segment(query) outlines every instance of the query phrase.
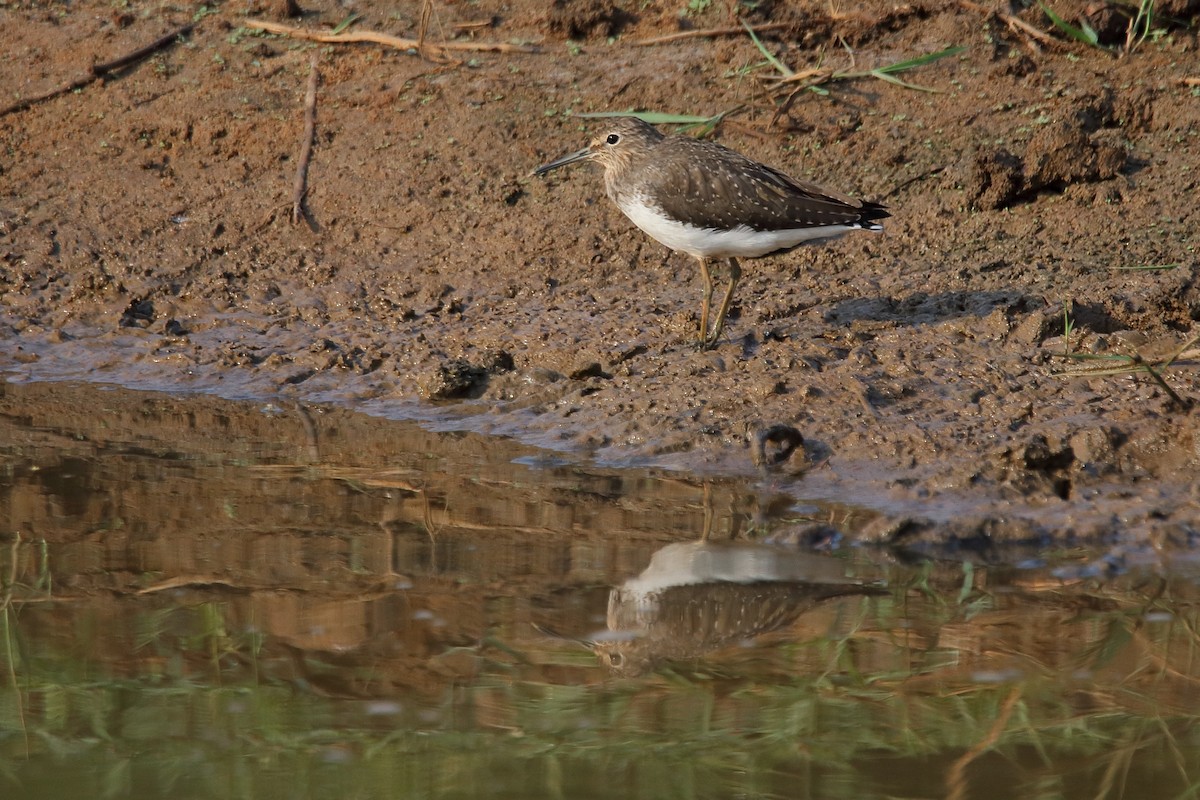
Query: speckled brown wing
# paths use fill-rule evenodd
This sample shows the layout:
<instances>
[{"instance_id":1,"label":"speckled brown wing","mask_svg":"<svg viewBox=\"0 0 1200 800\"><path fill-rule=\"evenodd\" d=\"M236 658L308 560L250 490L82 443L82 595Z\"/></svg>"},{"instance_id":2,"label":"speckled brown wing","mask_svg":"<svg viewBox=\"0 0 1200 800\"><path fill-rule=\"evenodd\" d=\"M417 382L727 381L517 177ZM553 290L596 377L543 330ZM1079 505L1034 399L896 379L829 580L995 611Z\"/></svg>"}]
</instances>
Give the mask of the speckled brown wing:
<instances>
[{"instance_id":1,"label":"speckled brown wing","mask_svg":"<svg viewBox=\"0 0 1200 800\"><path fill-rule=\"evenodd\" d=\"M708 229L730 229L742 224L759 231L809 228L863 223L889 216L881 205L856 200L795 179L719 145L681 137L664 142L655 152L655 163L645 170L637 188L645 195L654 198L668 216L686 224Z\"/></svg>"}]
</instances>

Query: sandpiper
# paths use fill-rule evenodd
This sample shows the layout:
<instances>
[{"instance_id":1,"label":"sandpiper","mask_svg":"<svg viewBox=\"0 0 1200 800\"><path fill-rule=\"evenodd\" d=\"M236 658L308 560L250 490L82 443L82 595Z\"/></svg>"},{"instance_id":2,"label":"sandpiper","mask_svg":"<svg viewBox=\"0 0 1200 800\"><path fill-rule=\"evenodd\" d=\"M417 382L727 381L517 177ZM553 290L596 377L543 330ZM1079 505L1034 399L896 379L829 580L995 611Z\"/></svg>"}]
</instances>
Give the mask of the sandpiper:
<instances>
[{"instance_id":1,"label":"sandpiper","mask_svg":"<svg viewBox=\"0 0 1200 800\"><path fill-rule=\"evenodd\" d=\"M806 242L834 238L852 230L882 231L878 220L891 216L879 203L857 200L791 177L718 144L680 135L666 136L651 125L633 116L613 118L589 146L537 168L536 176L579 161L595 160L604 167L606 194L637 227L668 248L689 254L699 261L704 285L698 344L708 349L718 342L741 272L737 257L752 258L786 252ZM710 330L709 317L714 284L708 261L719 258L729 259L729 284Z\"/></svg>"}]
</instances>

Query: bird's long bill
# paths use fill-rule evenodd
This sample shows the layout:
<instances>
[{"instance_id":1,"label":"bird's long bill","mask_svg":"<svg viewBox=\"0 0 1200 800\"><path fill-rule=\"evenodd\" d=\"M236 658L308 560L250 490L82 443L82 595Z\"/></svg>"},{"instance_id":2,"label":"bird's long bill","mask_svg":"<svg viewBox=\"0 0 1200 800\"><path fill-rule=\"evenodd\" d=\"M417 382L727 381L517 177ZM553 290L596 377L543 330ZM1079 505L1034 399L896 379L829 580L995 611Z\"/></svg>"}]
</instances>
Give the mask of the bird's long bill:
<instances>
[{"instance_id":1,"label":"bird's long bill","mask_svg":"<svg viewBox=\"0 0 1200 800\"><path fill-rule=\"evenodd\" d=\"M589 158L593 154L589 147L582 150L569 154L537 168L533 173L539 177L555 169Z\"/></svg>"}]
</instances>

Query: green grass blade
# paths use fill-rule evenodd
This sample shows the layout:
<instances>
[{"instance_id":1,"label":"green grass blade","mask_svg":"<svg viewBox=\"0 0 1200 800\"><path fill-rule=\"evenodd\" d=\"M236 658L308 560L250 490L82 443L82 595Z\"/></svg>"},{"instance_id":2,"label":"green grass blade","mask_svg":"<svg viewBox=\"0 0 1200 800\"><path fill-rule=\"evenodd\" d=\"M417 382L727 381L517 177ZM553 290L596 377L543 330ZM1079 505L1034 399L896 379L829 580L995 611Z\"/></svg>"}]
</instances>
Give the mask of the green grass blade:
<instances>
[{"instance_id":1,"label":"green grass blade","mask_svg":"<svg viewBox=\"0 0 1200 800\"><path fill-rule=\"evenodd\" d=\"M1064 370L1061 374L1066 377L1102 377L1123 376L1140 370L1136 365L1128 364L1124 366L1100 369L1072 368Z\"/></svg>"},{"instance_id":2,"label":"green grass blade","mask_svg":"<svg viewBox=\"0 0 1200 800\"><path fill-rule=\"evenodd\" d=\"M1093 43L1096 46L1100 46L1098 39L1099 39L1098 34L1086 21L1081 19L1081 29L1089 41Z\"/></svg>"},{"instance_id":3,"label":"green grass blade","mask_svg":"<svg viewBox=\"0 0 1200 800\"><path fill-rule=\"evenodd\" d=\"M1200 334L1186 341L1164 361L1160 364L1160 369L1165 370L1168 368L1187 351L1194 347L1200 340Z\"/></svg>"},{"instance_id":4,"label":"green grass blade","mask_svg":"<svg viewBox=\"0 0 1200 800\"><path fill-rule=\"evenodd\" d=\"M902 80L888 73L878 70L874 70L867 74L873 77L908 89L931 93L940 93L940 90L911 83Z\"/></svg>"},{"instance_id":5,"label":"green grass blade","mask_svg":"<svg viewBox=\"0 0 1200 800\"><path fill-rule=\"evenodd\" d=\"M753 42L760 52L775 69L786 77L790 77L795 73L767 50L751 26L742 19L742 24L747 31Z\"/></svg>"},{"instance_id":6,"label":"green grass blade","mask_svg":"<svg viewBox=\"0 0 1200 800\"><path fill-rule=\"evenodd\" d=\"M351 13L351 14L331 30L331 34L336 35L341 33L348 28L355 22L360 19L362 15L357 13Z\"/></svg>"},{"instance_id":7,"label":"green grass blade","mask_svg":"<svg viewBox=\"0 0 1200 800\"><path fill-rule=\"evenodd\" d=\"M1080 361L1123 361L1130 364L1134 363L1132 355L1120 354L1104 353L1100 354L1092 353L1070 353L1065 357Z\"/></svg>"},{"instance_id":8,"label":"green grass blade","mask_svg":"<svg viewBox=\"0 0 1200 800\"><path fill-rule=\"evenodd\" d=\"M1050 19L1054 25L1070 37L1090 46L1098 46L1098 35L1094 29L1084 21L1080 27L1073 26L1043 3L1039 2L1038 5Z\"/></svg>"},{"instance_id":9,"label":"green grass blade","mask_svg":"<svg viewBox=\"0 0 1200 800\"><path fill-rule=\"evenodd\" d=\"M866 71L854 72L839 72L832 75L830 80L849 80L865 77L873 77L912 90L938 94L940 90L907 82L895 77L896 74L927 65L941 59L962 53L966 48L962 46L952 46L942 50L905 60Z\"/></svg>"},{"instance_id":10,"label":"green grass blade","mask_svg":"<svg viewBox=\"0 0 1200 800\"><path fill-rule=\"evenodd\" d=\"M892 74L905 71L923 66L944 58L956 55L966 50L965 46L952 46L939 51L899 62L872 70L872 73L880 73Z\"/></svg>"},{"instance_id":11,"label":"green grass blade","mask_svg":"<svg viewBox=\"0 0 1200 800\"><path fill-rule=\"evenodd\" d=\"M963 580L957 599L957 603L961 606L970 596L974 588L975 577L974 574L974 565L969 561L962 561Z\"/></svg>"}]
</instances>

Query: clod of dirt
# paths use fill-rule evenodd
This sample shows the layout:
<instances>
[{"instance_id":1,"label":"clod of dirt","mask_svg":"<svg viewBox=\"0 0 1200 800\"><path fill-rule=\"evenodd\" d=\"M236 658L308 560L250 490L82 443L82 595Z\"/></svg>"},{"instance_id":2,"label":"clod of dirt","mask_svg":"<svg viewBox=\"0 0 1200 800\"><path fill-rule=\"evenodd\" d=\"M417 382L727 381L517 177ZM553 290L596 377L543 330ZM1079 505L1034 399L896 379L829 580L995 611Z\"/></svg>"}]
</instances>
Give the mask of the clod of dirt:
<instances>
[{"instance_id":1,"label":"clod of dirt","mask_svg":"<svg viewBox=\"0 0 1200 800\"><path fill-rule=\"evenodd\" d=\"M1052 335L1056 325L1061 327L1062 323L1061 312L1057 309L1047 307L1033 312L1027 315L1013 327L1010 333L1011 340L1018 343L1028 345L1039 345Z\"/></svg>"},{"instance_id":2,"label":"clod of dirt","mask_svg":"<svg viewBox=\"0 0 1200 800\"><path fill-rule=\"evenodd\" d=\"M937 533L960 548L981 553L986 553L998 547L1045 545L1050 538L1047 531L1036 520L1020 516L990 516L983 518L971 517L953 520ZM910 548L917 542L908 542Z\"/></svg>"},{"instance_id":3,"label":"clod of dirt","mask_svg":"<svg viewBox=\"0 0 1200 800\"><path fill-rule=\"evenodd\" d=\"M484 351L481 360L481 367L490 375L512 371L515 367L515 363L512 354L504 350L498 349L491 349Z\"/></svg>"},{"instance_id":4,"label":"clod of dirt","mask_svg":"<svg viewBox=\"0 0 1200 800\"><path fill-rule=\"evenodd\" d=\"M1146 131L1152 116L1152 101L1156 91L1143 87L1131 87L1118 93L1106 87L1101 91L1080 97L1076 102L1073 116L1084 132L1090 134L1102 128L1120 128L1127 135L1132 131Z\"/></svg>"},{"instance_id":5,"label":"clod of dirt","mask_svg":"<svg viewBox=\"0 0 1200 800\"><path fill-rule=\"evenodd\" d=\"M991 472L998 481L1025 496L1056 496L1062 499L1068 499L1073 488L1069 472L1076 460L1076 455L1068 443L1039 434L1033 434L1022 444L1010 445L989 458L986 472Z\"/></svg>"},{"instance_id":6,"label":"clod of dirt","mask_svg":"<svg viewBox=\"0 0 1200 800\"><path fill-rule=\"evenodd\" d=\"M1047 473L1059 471L1069 466L1074 460L1075 456L1070 447L1059 444L1053 445L1041 434L1033 436L1020 452L1020 460L1026 469Z\"/></svg>"},{"instance_id":7,"label":"clod of dirt","mask_svg":"<svg viewBox=\"0 0 1200 800\"><path fill-rule=\"evenodd\" d=\"M418 381L420 394L425 398L431 400L443 400L464 398L470 396L482 388L487 374L485 370L461 358L437 366L431 375Z\"/></svg>"},{"instance_id":8,"label":"clod of dirt","mask_svg":"<svg viewBox=\"0 0 1200 800\"><path fill-rule=\"evenodd\" d=\"M275 0L271 5L271 12L281 18L291 18L303 16L303 11L295 0Z\"/></svg>"},{"instance_id":9,"label":"clod of dirt","mask_svg":"<svg viewBox=\"0 0 1200 800\"><path fill-rule=\"evenodd\" d=\"M134 298L122 314L120 321L120 327L135 327L146 328L155 320L155 311L153 303L147 299Z\"/></svg>"},{"instance_id":10,"label":"clod of dirt","mask_svg":"<svg viewBox=\"0 0 1200 800\"><path fill-rule=\"evenodd\" d=\"M625 26L635 23L637 18L617 6L604 0L555 0L550 10L547 21L551 31L557 33L565 33L569 39L584 39L596 35L607 38L617 36Z\"/></svg>"},{"instance_id":11,"label":"clod of dirt","mask_svg":"<svg viewBox=\"0 0 1200 800\"><path fill-rule=\"evenodd\" d=\"M1124 148L1110 143L1092 140L1080 129L1063 123L1047 125L1030 140L1024 156L1026 193L1033 193L1049 188L1059 189L1074 183L1103 181L1116 176L1125 164L1127 154Z\"/></svg>"},{"instance_id":12,"label":"clod of dirt","mask_svg":"<svg viewBox=\"0 0 1200 800\"><path fill-rule=\"evenodd\" d=\"M880 544L893 544L936 528L935 524L931 520L904 516L896 517L885 515L880 515L863 526L856 538L861 542Z\"/></svg>"},{"instance_id":13,"label":"clod of dirt","mask_svg":"<svg viewBox=\"0 0 1200 800\"><path fill-rule=\"evenodd\" d=\"M757 431L752 435L751 454L753 463L763 472L779 469L803 444L804 440L802 434L792 426L781 424L776 424Z\"/></svg>"},{"instance_id":14,"label":"clod of dirt","mask_svg":"<svg viewBox=\"0 0 1200 800\"><path fill-rule=\"evenodd\" d=\"M993 150L976 153L972 173L965 188L972 207L979 210L993 210L1007 207L1020 195L1024 187L1023 166L1020 159L1005 149L1000 148Z\"/></svg>"},{"instance_id":15,"label":"clod of dirt","mask_svg":"<svg viewBox=\"0 0 1200 800\"><path fill-rule=\"evenodd\" d=\"M812 550L833 550L840 546L845 537L842 532L835 527L825 523L809 522L773 531L761 540L765 543L780 546L788 546L799 547Z\"/></svg>"},{"instance_id":16,"label":"clod of dirt","mask_svg":"<svg viewBox=\"0 0 1200 800\"><path fill-rule=\"evenodd\" d=\"M445 400L478 397L486 388L489 376L510 371L515 367L511 354L502 350L489 350L484 352L480 364L475 364L465 359L456 359L438 365L431 373L418 381L418 390L423 397L430 400Z\"/></svg>"},{"instance_id":17,"label":"clod of dirt","mask_svg":"<svg viewBox=\"0 0 1200 800\"><path fill-rule=\"evenodd\" d=\"M605 372L602 365L598 362L593 360L583 359L574 366L568 373L568 377L573 380L581 380L589 378L599 378L606 379L611 378L611 375Z\"/></svg>"},{"instance_id":18,"label":"clod of dirt","mask_svg":"<svg viewBox=\"0 0 1200 800\"><path fill-rule=\"evenodd\" d=\"M250 0L242 13L252 16L261 16L281 20L303 16L304 11L295 0Z\"/></svg>"},{"instance_id":19,"label":"clod of dirt","mask_svg":"<svg viewBox=\"0 0 1200 800\"><path fill-rule=\"evenodd\" d=\"M1068 448L1073 453L1078 468L1097 475L1113 472L1116 468L1115 463L1117 448L1124 438L1116 429L1101 427L1084 429L1077 432L1068 440Z\"/></svg>"},{"instance_id":20,"label":"clod of dirt","mask_svg":"<svg viewBox=\"0 0 1200 800\"><path fill-rule=\"evenodd\" d=\"M1028 143L1023 157L1019 158L1002 148L977 153L970 175L965 182L966 193L972 207L979 210L1005 209L1044 190L1061 191L1071 184L1103 181L1115 177L1125 165L1128 154L1123 147L1108 142L1094 140L1081 129L1066 123L1057 123L1045 126Z\"/></svg>"}]
</instances>

